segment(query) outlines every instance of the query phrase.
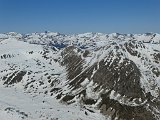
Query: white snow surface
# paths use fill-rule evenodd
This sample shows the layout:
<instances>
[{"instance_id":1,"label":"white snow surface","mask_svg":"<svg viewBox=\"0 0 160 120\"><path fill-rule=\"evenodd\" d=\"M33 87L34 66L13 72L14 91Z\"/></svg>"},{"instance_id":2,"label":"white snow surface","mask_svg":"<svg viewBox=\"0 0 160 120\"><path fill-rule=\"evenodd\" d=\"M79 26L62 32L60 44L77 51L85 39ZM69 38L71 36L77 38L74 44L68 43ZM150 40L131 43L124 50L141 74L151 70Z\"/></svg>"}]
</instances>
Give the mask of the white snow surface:
<instances>
[{"instance_id":1,"label":"white snow surface","mask_svg":"<svg viewBox=\"0 0 160 120\"><path fill-rule=\"evenodd\" d=\"M51 76L53 79L58 78L58 74L64 73L64 78L65 76L65 72L64 68L60 66L57 62L50 61L57 57L54 51L50 50L50 52L46 55L51 59L44 59L43 55L44 51L44 47L40 45L36 45L27 43L13 38L9 38L0 42L0 56L6 55L8 57L0 59L0 76L4 76L9 74L13 71L32 71L31 75L26 74L23 78L22 82L18 83L13 86L6 87L1 80L0 83L0 118L3 120L20 120L24 119L29 120L57 120L98 120L96 119L103 120L106 118L100 114L98 110L94 110L94 113L90 112L86 109L80 106L78 103L70 105L66 105L62 103L55 99L55 97L48 94L44 94L43 92L51 89L50 84L46 81L47 77L43 74L56 74ZM35 79L32 85L24 90L24 85L32 81L31 77ZM40 82L42 82L45 84L40 86ZM33 87L38 88L37 92ZM12 66L12 70L10 69ZM92 109L94 108L89 108Z\"/></svg>"},{"instance_id":2,"label":"white snow surface","mask_svg":"<svg viewBox=\"0 0 160 120\"><path fill-rule=\"evenodd\" d=\"M55 98L49 96L45 96L41 94L37 96L34 97L26 93L24 93L22 89L18 88L5 88L2 86L0 86L0 116L1 120L20 120L24 119L29 120L48 120L46 119L53 120L57 120L55 119L62 120L97 120L97 118L100 120L104 120L104 117L97 112L93 113L91 113L77 105L67 105L59 103ZM85 114L85 110L88 114L88 116L86 115Z\"/></svg>"}]
</instances>

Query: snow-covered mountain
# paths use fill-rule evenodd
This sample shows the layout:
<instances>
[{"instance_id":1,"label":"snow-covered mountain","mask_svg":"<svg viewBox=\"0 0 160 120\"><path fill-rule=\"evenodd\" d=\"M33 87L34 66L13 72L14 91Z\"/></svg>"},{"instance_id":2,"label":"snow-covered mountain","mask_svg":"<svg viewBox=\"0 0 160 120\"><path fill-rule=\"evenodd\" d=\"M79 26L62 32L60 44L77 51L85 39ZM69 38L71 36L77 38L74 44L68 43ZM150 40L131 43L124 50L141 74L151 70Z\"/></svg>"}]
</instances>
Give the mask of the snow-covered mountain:
<instances>
[{"instance_id":1,"label":"snow-covered mountain","mask_svg":"<svg viewBox=\"0 0 160 120\"><path fill-rule=\"evenodd\" d=\"M22 34L12 32L0 34L0 105L0 117L5 120L14 119L38 120L42 119L61 120L107 120L159 120L160 118L160 39L160 34L156 33L134 34L124 34L114 33L110 34L98 33L90 33L67 35L50 32L40 33Z\"/></svg>"}]
</instances>

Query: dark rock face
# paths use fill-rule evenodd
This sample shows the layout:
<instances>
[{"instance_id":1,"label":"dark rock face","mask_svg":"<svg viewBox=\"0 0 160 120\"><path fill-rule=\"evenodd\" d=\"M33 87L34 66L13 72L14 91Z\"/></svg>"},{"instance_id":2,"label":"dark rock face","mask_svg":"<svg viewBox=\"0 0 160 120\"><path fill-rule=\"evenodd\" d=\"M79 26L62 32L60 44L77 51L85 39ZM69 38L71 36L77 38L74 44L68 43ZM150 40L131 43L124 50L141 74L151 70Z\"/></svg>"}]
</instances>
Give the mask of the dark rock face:
<instances>
[{"instance_id":1,"label":"dark rock face","mask_svg":"<svg viewBox=\"0 0 160 120\"><path fill-rule=\"evenodd\" d=\"M99 64L99 68L95 74L94 73L93 80L94 82L99 84L103 86L103 88L113 89L114 90L119 93L119 94L128 96L129 97L139 98L140 97L144 97L142 90L140 86L140 75L141 75L139 70L135 64L135 63L126 59L119 65L118 66L119 60L117 59L115 59L109 67L109 64L105 66L105 63L102 59Z\"/></svg>"},{"instance_id":2,"label":"dark rock face","mask_svg":"<svg viewBox=\"0 0 160 120\"><path fill-rule=\"evenodd\" d=\"M115 118L119 120L133 120L131 119L138 120L156 120L156 117L155 119L151 112L146 110L145 105L139 106L129 106L121 104L118 101L111 99L104 94L103 96L102 94L102 99L101 108L103 104L104 105L105 105L103 109L104 110L101 110L103 114L105 114L110 115L112 120L116 119Z\"/></svg>"},{"instance_id":3,"label":"dark rock face","mask_svg":"<svg viewBox=\"0 0 160 120\"><path fill-rule=\"evenodd\" d=\"M160 61L160 53L156 53L153 55L156 63L159 63Z\"/></svg>"},{"instance_id":4,"label":"dark rock face","mask_svg":"<svg viewBox=\"0 0 160 120\"><path fill-rule=\"evenodd\" d=\"M135 49L135 45L134 47L133 42L131 42L127 43L129 42L125 43L125 46L127 50L131 55L136 56L137 56L137 51L133 49Z\"/></svg>"},{"instance_id":5,"label":"dark rock face","mask_svg":"<svg viewBox=\"0 0 160 120\"><path fill-rule=\"evenodd\" d=\"M141 71L133 61L124 56L123 52L128 52L129 54L138 58L141 57L139 52L135 50L138 48L144 49L146 47L142 43L138 43L134 41L127 42L123 45L111 44L108 48L112 46L116 49L116 53L111 50L103 59L95 61L92 65L84 69L82 64L85 64L85 60L83 60L78 51L76 53L75 50L76 48L72 46L65 49L62 54L64 60L63 62L66 67L68 74L69 85L71 86L71 91L67 94L62 95L65 102L69 101L71 102L74 97L77 96L82 100L84 104L89 105L98 104L97 107L102 110L100 111L104 114L111 117L112 120L118 119L119 120L155 120L159 118L160 114L155 112L154 107L159 109L157 103L153 103L152 101L154 98L150 93L146 93L141 84ZM99 93L99 97L95 98L91 98L87 96L87 92L88 86L82 86L82 84L88 78L89 82L93 82L93 93ZM81 53L84 59L91 53L86 51ZM157 69L155 68L151 71L158 76ZM75 90L79 91L74 94L71 92ZM119 94L121 96L118 98L113 98ZM114 90L114 97L111 97L113 92ZM101 102L97 103L100 98ZM99 91L103 89L103 92L99 92ZM79 97L83 94L83 98Z\"/></svg>"},{"instance_id":6,"label":"dark rock face","mask_svg":"<svg viewBox=\"0 0 160 120\"><path fill-rule=\"evenodd\" d=\"M104 60L104 59L90 67L83 72L81 74L82 69L77 69L77 65L82 65L82 60L79 56L79 60L75 54L75 52L73 56L72 57L72 53L68 53L70 54L69 58L68 56L65 56L64 61L70 61L68 67L67 65L68 71L68 79L72 80L70 83L70 85L72 85L77 88L79 86L80 88L80 83L82 83L86 77L87 78L94 81L93 82L98 84L98 85L103 87L105 89L112 89L121 94L121 95L125 95L129 97L139 98L140 97L144 97L142 90L140 86L140 78L141 74L139 70L133 61L127 60L129 59L124 59L122 63L119 64L120 59L122 59L120 57L111 61L107 63ZM93 70L97 70L96 71L92 78L91 77ZM111 53L108 57L113 57ZM99 64L99 68L97 68L97 64ZM75 75L71 77L72 74L74 74Z\"/></svg>"},{"instance_id":7,"label":"dark rock face","mask_svg":"<svg viewBox=\"0 0 160 120\"><path fill-rule=\"evenodd\" d=\"M77 55L77 53L75 51L77 50L78 53L79 49L77 49L73 46L71 46L66 48L65 48L63 52L62 53L62 57L65 59L62 61L62 65L66 65L66 66L68 73L68 79L70 79L70 80L74 78L79 74L81 73L83 66L82 67L83 61L81 57L82 56Z\"/></svg>"},{"instance_id":8,"label":"dark rock face","mask_svg":"<svg viewBox=\"0 0 160 120\"><path fill-rule=\"evenodd\" d=\"M17 83L21 81L23 77L27 72L25 71L21 71L19 72L17 71L15 72L11 75L9 77L5 77L3 78L4 82L4 84L11 85L15 83Z\"/></svg>"}]
</instances>

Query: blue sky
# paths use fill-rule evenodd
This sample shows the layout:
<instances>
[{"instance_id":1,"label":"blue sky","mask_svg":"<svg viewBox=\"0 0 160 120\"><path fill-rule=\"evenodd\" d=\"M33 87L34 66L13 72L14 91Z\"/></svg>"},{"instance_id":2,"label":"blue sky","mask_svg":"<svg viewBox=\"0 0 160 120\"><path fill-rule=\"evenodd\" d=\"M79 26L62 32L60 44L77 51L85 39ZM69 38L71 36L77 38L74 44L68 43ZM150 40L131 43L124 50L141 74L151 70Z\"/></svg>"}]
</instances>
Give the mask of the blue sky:
<instances>
[{"instance_id":1,"label":"blue sky","mask_svg":"<svg viewBox=\"0 0 160 120\"><path fill-rule=\"evenodd\" d=\"M160 0L0 0L0 32L6 32L13 31L23 33L38 32L42 32L47 30L50 31L54 31L64 33L75 33L94 32L113 33L111 32L128 33L139 33L152 32L156 32L160 33Z\"/></svg>"}]
</instances>

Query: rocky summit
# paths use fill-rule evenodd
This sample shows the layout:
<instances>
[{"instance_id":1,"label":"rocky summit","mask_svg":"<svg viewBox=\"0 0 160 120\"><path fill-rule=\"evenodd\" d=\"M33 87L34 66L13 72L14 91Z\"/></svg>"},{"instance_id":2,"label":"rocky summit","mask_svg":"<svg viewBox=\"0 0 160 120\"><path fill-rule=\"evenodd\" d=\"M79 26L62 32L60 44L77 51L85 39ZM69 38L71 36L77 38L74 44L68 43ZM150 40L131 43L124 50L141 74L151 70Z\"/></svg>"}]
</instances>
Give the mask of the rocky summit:
<instances>
[{"instance_id":1,"label":"rocky summit","mask_svg":"<svg viewBox=\"0 0 160 120\"><path fill-rule=\"evenodd\" d=\"M156 33L134 34L126 34L114 33L110 34L98 33L90 33L66 35L59 33L47 32L41 33L21 34L13 32L0 34L0 116L8 120L45 120L115 120L160 120L160 34Z\"/></svg>"}]
</instances>

